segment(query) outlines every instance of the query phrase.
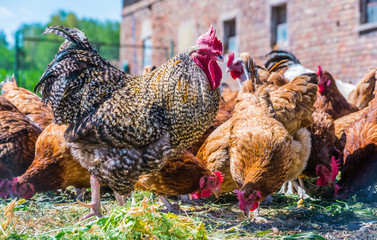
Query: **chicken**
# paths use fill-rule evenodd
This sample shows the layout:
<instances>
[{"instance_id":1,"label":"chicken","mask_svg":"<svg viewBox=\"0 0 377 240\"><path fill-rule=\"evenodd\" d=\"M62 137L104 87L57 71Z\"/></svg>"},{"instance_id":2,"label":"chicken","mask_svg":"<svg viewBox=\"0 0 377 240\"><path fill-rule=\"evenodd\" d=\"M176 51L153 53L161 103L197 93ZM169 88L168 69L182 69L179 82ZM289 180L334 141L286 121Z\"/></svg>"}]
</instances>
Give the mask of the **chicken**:
<instances>
[{"instance_id":1,"label":"chicken","mask_svg":"<svg viewBox=\"0 0 377 240\"><path fill-rule=\"evenodd\" d=\"M39 136L36 142L35 153L35 158L25 173L11 180L11 183L9 189L4 189L0 195L5 195L5 192L12 192L14 196L20 196L29 199L37 192L43 192L63 189L69 186L73 186L79 188L86 188L90 187L90 177L89 172L76 161L73 158L70 152L68 144L64 138L64 133L68 126L69 125L58 125L55 123L51 123Z\"/></svg>"},{"instance_id":2,"label":"chicken","mask_svg":"<svg viewBox=\"0 0 377 240\"><path fill-rule=\"evenodd\" d=\"M32 121L17 109L14 105L0 95L0 179L13 177L24 173L32 162L34 157L35 143L42 130Z\"/></svg>"},{"instance_id":3,"label":"chicken","mask_svg":"<svg viewBox=\"0 0 377 240\"><path fill-rule=\"evenodd\" d=\"M230 170L229 142L230 130L230 121L226 121L212 132L202 145L197 154L197 158L212 172L219 171L225 175L223 182L222 181L221 194L235 190L237 186L232 177ZM270 81L269 85L267 79L270 74L267 70L261 71L261 68L258 69L253 59L246 53L242 53L239 58L234 58L234 54L230 52L227 64L227 70L235 80L239 83L243 90L255 91L255 85L262 85L262 81L259 79L259 74L265 71L269 74L268 75L264 82L272 89L278 88L278 86L273 86L273 82L280 84L280 81ZM252 79L252 81L245 81L248 79ZM282 79L280 75L278 79Z\"/></svg>"},{"instance_id":4,"label":"chicken","mask_svg":"<svg viewBox=\"0 0 377 240\"><path fill-rule=\"evenodd\" d=\"M152 173L141 176L136 184L136 188L147 190L152 190L159 195L162 200L166 205L169 211L173 211L174 207L165 197L165 195L181 195L192 194L193 198L204 197L209 197L213 191L218 198L221 189L221 185L224 176L219 172L215 172L213 173L206 168L193 154L188 151L185 151L178 156L170 159L157 171Z\"/></svg>"},{"instance_id":5,"label":"chicken","mask_svg":"<svg viewBox=\"0 0 377 240\"><path fill-rule=\"evenodd\" d=\"M345 131L346 143L344 151L343 166L341 172L341 177L338 183L339 188L335 195L339 194L340 197L346 197L366 188L371 187L369 198L374 191L374 187L377 182L376 174L377 168L377 121L376 123L377 115L377 101L372 101L368 110L363 113L361 117L350 125Z\"/></svg>"},{"instance_id":6,"label":"chicken","mask_svg":"<svg viewBox=\"0 0 377 240\"><path fill-rule=\"evenodd\" d=\"M249 79L254 79L254 84L255 86L263 84L269 86L272 91L290 82L282 74L287 68L284 61L279 62L274 65L269 69L265 69L260 67L258 68L254 61L248 53L242 53L239 58L234 58L234 53L230 52L229 57L227 64L227 72L229 72L233 79L235 79L239 84L241 90L242 88L242 83Z\"/></svg>"},{"instance_id":7,"label":"chicken","mask_svg":"<svg viewBox=\"0 0 377 240\"><path fill-rule=\"evenodd\" d=\"M367 107L369 102L374 98L375 94L376 86L375 88L376 83L377 73L377 68L372 68L374 69L369 70L367 74L359 81L355 89L349 94L348 99L349 102L354 105L360 109Z\"/></svg>"},{"instance_id":8,"label":"chicken","mask_svg":"<svg viewBox=\"0 0 377 240\"><path fill-rule=\"evenodd\" d=\"M265 64L265 67L268 69L275 64L283 60L287 60L287 65L288 63L289 68L284 74L284 76L290 80L291 80L297 76L304 75L316 72L312 70L305 67L305 66L301 65L300 61L291 53L283 50L274 50L267 54L268 59ZM351 91L355 89L355 85L341 81L341 80L336 79L335 81L338 88L342 95L346 98L348 97Z\"/></svg>"},{"instance_id":9,"label":"chicken","mask_svg":"<svg viewBox=\"0 0 377 240\"><path fill-rule=\"evenodd\" d=\"M308 82L310 78L303 76L294 78L290 83L270 92L266 86L257 87L256 92L247 92L239 95L234 115L230 120L230 144L229 148L230 160L230 170L233 178L240 190L235 191L240 203L240 209L248 216L250 211L257 209L260 201L265 200L267 196L279 190L283 184L296 178L304 169L310 154L311 146L310 132L306 129L312 122L313 105L316 99L317 86Z\"/></svg>"},{"instance_id":10,"label":"chicken","mask_svg":"<svg viewBox=\"0 0 377 240\"><path fill-rule=\"evenodd\" d=\"M187 49L150 73L143 76L128 75L112 66L97 53L80 30L61 27L48 27L44 33L55 33L67 39L53 61L46 70L36 87L41 89L43 99L51 104L57 124L70 124L65 133L65 138L69 143L72 153L82 166L88 169L91 175L92 197L91 211L88 216L101 216L99 193L100 181L107 185L120 195L128 195L132 190L139 176L156 171L168 158L180 153L198 139L210 125L217 114L220 98L219 88L222 77L221 70L215 61L222 60L222 43L217 39L215 30L211 27L209 31L199 37L196 46Z\"/></svg>"},{"instance_id":11,"label":"chicken","mask_svg":"<svg viewBox=\"0 0 377 240\"><path fill-rule=\"evenodd\" d=\"M326 71L322 71L322 69L319 65L318 70L318 77L319 75L318 84L319 90L316 103L315 102L315 107L331 115L331 117L335 120L341 117L357 111L359 111L357 107L353 105L348 103L347 101L339 91L333 78L330 73Z\"/></svg>"},{"instance_id":12,"label":"chicken","mask_svg":"<svg viewBox=\"0 0 377 240\"><path fill-rule=\"evenodd\" d=\"M53 118L53 115L51 107L42 102L40 97L26 89L18 87L16 80L13 75L12 78L8 78L3 82L1 84L1 90L2 96L13 104L23 113L43 129L45 129L51 122Z\"/></svg>"},{"instance_id":13,"label":"chicken","mask_svg":"<svg viewBox=\"0 0 377 240\"><path fill-rule=\"evenodd\" d=\"M342 152L345 146L346 137L344 133L348 126L349 126L354 122L360 118L368 109L370 107L366 107L358 111L344 116L334 121L335 133L336 138L337 136L336 142L336 146L339 151Z\"/></svg>"},{"instance_id":14,"label":"chicken","mask_svg":"<svg viewBox=\"0 0 377 240\"><path fill-rule=\"evenodd\" d=\"M229 129L230 125L230 121L228 120L212 132L205 141L202 145L198 152L196 156L211 172L220 172L224 174L224 178L222 182L221 189L220 193L225 193L233 191L237 188L237 186L232 177L230 170L229 142L229 136L230 134Z\"/></svg>"},{"instance_id":15,"label":"chicken","mask_svg":"<svg viewBox=\"0 0 377 240\"><path fill-rule=\"evenodd\" d=\"M340 159L337 159L333 154L335 150L336 137L335 134L334 121L329 114L317 109L313 114L313 123L307 128L311 134L312 144L311 152L306 167L302 173L299 177L309 177L311 178L318 177L316 184L319 186L323 186L328 184L332 186L337 176L339 171Z\"/></svg>"}]
</instances>

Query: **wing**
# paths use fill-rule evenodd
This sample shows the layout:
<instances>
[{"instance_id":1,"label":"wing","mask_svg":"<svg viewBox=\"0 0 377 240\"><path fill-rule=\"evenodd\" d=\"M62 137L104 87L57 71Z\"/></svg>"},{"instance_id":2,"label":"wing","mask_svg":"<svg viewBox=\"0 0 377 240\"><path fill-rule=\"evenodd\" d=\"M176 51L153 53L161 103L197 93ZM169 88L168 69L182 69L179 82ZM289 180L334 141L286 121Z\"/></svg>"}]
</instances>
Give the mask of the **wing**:
<instances>
[{"instance_id":1,"label":"wing","mask_svg":"<svg viewBox=\"0 0 377 240\"><path fill-rule=\"evenodd\" d=\"M299 76L294 79L288 84L284 85L276 90L270 93L271 97L271 101L273 105L276 115L276 119L282 123L291 134L295 133L298 129L307 127L313 122L312 114L315 109L313 105L316 100L317 85L308 83L310 77L303 76Z\"/></svg>"}]
</instances>

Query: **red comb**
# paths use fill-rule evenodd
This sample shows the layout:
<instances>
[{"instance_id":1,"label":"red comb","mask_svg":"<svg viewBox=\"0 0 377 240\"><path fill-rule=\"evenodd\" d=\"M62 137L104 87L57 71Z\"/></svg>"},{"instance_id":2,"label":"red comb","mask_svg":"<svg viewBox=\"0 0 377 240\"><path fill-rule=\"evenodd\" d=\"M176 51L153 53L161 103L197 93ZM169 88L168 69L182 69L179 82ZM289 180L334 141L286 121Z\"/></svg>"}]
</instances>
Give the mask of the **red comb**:
<instances>
[{"instance_id":1,"label":"red comb","mask_svg":"<svg viewBox=\"0 0 377 240\"><path fill-rule=\"evenodd\" d=\"M217 171L214 172L214 173L219 181L219 183L222 183L224 179L224 176L226 175L222 175L221 172Z\"/></svg>"},{"instance_id":2,"label":"red comb","mask_svg":"<svg viewBox=\"0 0 377 240\"><path fill-rule=\"evenodd\" d=\"M222 51L222 43L216 36L216 31L213 27L212 24L208 32L203 34L199 37L197 41L197 45L204 45L209 47L212 48L212 49L220 52L221 55Z\"/></svg>"},{"instance_id":3,"label":"red comb","mask_svg":"<svg viewBox=\"0 0 377 240\"><path fill-rule=\"evenodd\" d=\"M320 65L319 64L318 69L317 75L320 76L322 75L322 69Z\"/></svg>"},{"instance_id":4,"label":"red comb","mask_svg":"<svg viewBox=\"0 0 377 240\"><path fill-rule=\"evenodd\" d=\"M230 67L231 64L234 60L234 53L230 51L229 52L227 64L227 67Z\"/></svg>"},{"instance_id":5,"label":"red comb","mask_svg":"<svg viewBox=\"0 0 377 240\"><path fill-rule=\"evenodd\" d=\"M334 182L339 172L340 168L340 159L336 160L335 161L335 156L332 156L331 159L331 165L330 180Z\"/></svg>"}]
</instances>

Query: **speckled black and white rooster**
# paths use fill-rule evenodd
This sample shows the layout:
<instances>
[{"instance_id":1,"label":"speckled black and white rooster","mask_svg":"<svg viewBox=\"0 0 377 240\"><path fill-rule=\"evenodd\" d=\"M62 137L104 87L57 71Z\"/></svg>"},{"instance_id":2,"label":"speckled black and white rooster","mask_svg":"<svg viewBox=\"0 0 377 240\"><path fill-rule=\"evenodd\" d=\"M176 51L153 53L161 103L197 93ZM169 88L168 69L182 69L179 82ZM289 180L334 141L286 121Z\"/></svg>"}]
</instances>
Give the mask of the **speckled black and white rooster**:
<instances>
[{"instance_id":1,"label":"speckled black and white rooster","mask_svg":"<svg viewBox=\"0 0 377 240\"><path fill-rule=\"evenodd\" d=\"M44 99L51 104L56 120L60 124L70 124L65 133L65 138L69 142L74 155L81 165L88 169L91 175L92 195L91 212L87 217L95 215L101 216L99 193L99 182L107 184L120 195L128 195L132 190L139 176L157 170L168 156L179 152L186 148L199 138L210 125L217 113L220 99L219 87L222 77L221 70L215 61L222 60L222 43L217 39L215 30L211 27L209 31L198 38L196 46L187 49L144 76L129 75L115 68L100 56L80 30L54 26L46 29L44 33L54 33L66 38L55 58L46 70L36 88L41 90Z\"/></svg>"}]
</instances>

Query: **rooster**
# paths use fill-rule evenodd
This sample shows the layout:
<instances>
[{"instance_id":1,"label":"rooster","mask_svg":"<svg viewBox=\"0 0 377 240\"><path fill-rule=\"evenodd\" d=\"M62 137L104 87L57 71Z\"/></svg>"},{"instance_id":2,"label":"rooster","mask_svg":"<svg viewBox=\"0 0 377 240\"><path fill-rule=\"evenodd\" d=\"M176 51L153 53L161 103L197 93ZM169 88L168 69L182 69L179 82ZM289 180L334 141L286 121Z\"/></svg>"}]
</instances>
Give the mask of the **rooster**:
<instances>
[{"instance_id":1,"label":"rooster","mask_svg":"<svg viewBox=\"0 0 377 240\"><path fill-rule=\"evenodd\" d=\"M73 186L79 188L85 188L90 187L90 176L87 170L82 167L79 163L74 160L71 154L67 143L64 138L64 133L68 126L69 125L58 125L52 122L39 136L36 142L35 153L35 157L33 161L26 171L21 175L10 180L3 180L2 184L9 187L0 192L0 195L6 196L6 193L12 192L14 196L20 196L26 199L30 198L37 192L41 192L52 191L65 188L69 186Z\"/></svg>"},{"instance_id":2,"label":"rooster","mask_svg":"<svg viewBox=\"0 0 377 240\"><path fill-rule=\"evenodd\" d=\"M142 175L136 185L136 188L147 190L152 190L159 195L160 199L164 202L167 207L167 210L174 212L175 208L166 198L165 195L182 195L191 194L193 198L208 197L213 193L218 197L220 193L222 181L224 177L219 171L212 172L205 167L193 154L188 151L185 151L178 156L170 159L157 171L146 175Z\"/></svg>"},{"instance_id":3,"label":"rooster","mask_svg":"<svg viewBox=\"0 0 377 240\"><path fill-rule=\"evenodd\" d=\"M319 77L318 81L318 85L319 89L316 104L315 102L315 107L331 115L331 117L335 120L341 117L354 112L358 111L357 107L347 102L347 101L344 97L339 91L336 85L335 81L330 73L326 71L323 71L319 65L318 69L318 73L317 73Z\"/></svg>"},{"instance_id":4,"label":"rooster","mask_svg":"<svg viewBox=\"0 0 377 240\"><path fill-rule=\"evenodd\" d=\"M51 107L47 105L42 102L40 97L26 89L17 86L16 80L13 75L11 78L4 79L6 80L1 83L1 90L2 96L13 104L23 113L43 129L44 129L50 124L53 119L53 115Z\"/></svg>"},{"instance_id":5,"label":"rooster","mask_svg":"<svg viewBox=\"0 0 377 240\"><path fill-rule=\"evenodd\" d=\"M217 39L215 30L211 27L209 31L198 38L196 46L187 49L153 71L143 76L129 75L117 69L101 58L82 32L77 29L58 27L48 27L44 33L54 33L67 39L53 61L48 67L35 88L41 90L43 99L51 104L57 123L70 124L64 135L75 157L83 167L87 168L91 175L92 196L91 211L86 217L101 216L99 193L100 181L109 186L120 195L128 195L141 174L148 174L158 169L165 159L179 153L199 138L210 125L217 113L220 99L221 70L216 61L222 60L222 43Z\"/></svg>"},{"instance_id":6,"label":"rooster","mask_svg":"<svg viewBox=\"0 0 377 240\"><path fill-rule=\"evenodd\" d=\"M34 157L35 143L42 130L32 121L25 115L17 109L14 105L0 95L0 179L9 178L22 174L29 166L32 162Z\"/></svg>"}]
</instances>

